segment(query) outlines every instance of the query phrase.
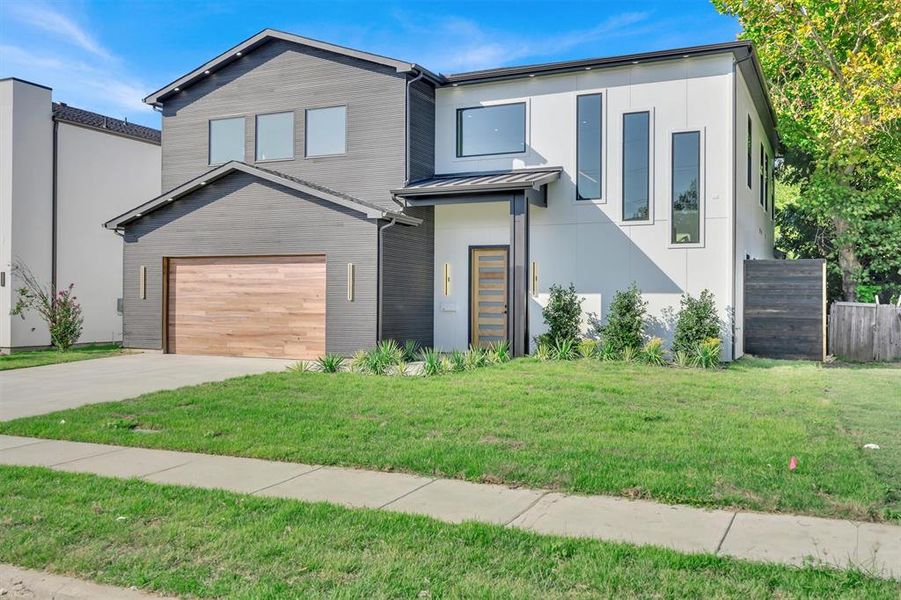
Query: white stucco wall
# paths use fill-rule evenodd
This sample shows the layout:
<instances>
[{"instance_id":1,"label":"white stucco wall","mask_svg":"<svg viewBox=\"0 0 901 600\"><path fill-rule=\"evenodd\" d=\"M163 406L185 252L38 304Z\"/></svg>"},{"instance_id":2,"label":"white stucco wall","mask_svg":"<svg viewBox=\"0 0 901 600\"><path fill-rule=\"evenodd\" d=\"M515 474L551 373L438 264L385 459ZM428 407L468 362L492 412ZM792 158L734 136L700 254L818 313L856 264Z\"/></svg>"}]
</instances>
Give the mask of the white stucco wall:
<instances>
[{"instance_id":1,"label":"white stucco wall","mask_svg":"<svg viewBox=\"0 0 901 600\"><path fill-rule=\"evenodd\" d=\"M682 292L696 295L705 288L715 293L723 320L728 321L734 301L731 211L733 182L732 55L723 55L478 85L438 89L436 111L436 172L445 173L560 165L565 169L561 179L548 187L548 208L532 207L530 260L539 263L539 298L530 298L529 317L530 336L544 331L541 310L549 285L573 283L586 300L583 309L606 316L614 293L635 280L649 302L649 313L664 321L666 309L677 310ZM435 272L436 276L435 344L442 349L466 347L468 300L464 277L468 270L468 244L506 243L510 232L506 205L443 206L436 210ZM527 104L526 153L462 159L455 156L455 117L457 108L523 100ZM697 247L674 247L670 242L671 134L682 129L702 131L701 161L702 241ZM623 113L639 110L652 111L651 220L646 225L621 221L621 154ZM574 176L576 169L576 96L582 93L604 93L604 198L597 202L576 202ZM457 283L450 297L443 297L443 264L449 263ZM723 345L726 359L731 347L731 335L727 326ZM654 332L668 339L672 332L663 325ZM456 314L441 310L444 303L456 304Z\"/></svg>"},{"instance_id":2,"label":"white stucco wall","mask_svg":"<svg viewBox=\"0 0 901 600\"><path fill-rule=\"evenodd\" d=\"M122 340L122 318L117 312L117 299L122 296L122 238L102 227L102 223L160 194L161 182L161 158L159 145L65 123L60 123L58 133L58 285L61 289L72 283L83 311L84 328L80 343Z\"/></svg>"},{"instance_id":3,"label":"white stucco wall","mask_svg":"<svg viewBox=\"0 0 901 600\"><path fill-rule=\"evenodd\" d=\"M11 79L0 81L0 270L6 272L6 285L0 289L0 351L15 346L38 346L49 344L49 336L43 323L38 317L30 315L23 319L9 315L18 283L15 277L10 277L11 265L17 261L24 262L40 280L49 282L51 271L51 244L52 183L50 176L52 159L51 91L46 88Z\"/></svg>"}]
</instances>

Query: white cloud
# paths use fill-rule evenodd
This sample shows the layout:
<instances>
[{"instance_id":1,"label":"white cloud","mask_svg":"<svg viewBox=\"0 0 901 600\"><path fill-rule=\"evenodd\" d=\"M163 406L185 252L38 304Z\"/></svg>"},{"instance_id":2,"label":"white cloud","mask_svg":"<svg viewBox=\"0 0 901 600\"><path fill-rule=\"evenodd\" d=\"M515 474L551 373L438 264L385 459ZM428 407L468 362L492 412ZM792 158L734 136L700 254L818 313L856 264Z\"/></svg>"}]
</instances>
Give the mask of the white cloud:
<instances>
[{"instance_id":1,"label":"white cloud","mask_svg":"<svg viewBox=\"0 0 901 600\"><path fill-rule=\"evenodd\" d=\"M109 60L112 56L96 39L71 19L61 13L41 4L35 3L13 3L10 7L9 13L15 20L55 35L60 39L85 50L98 57Z\"/></svg>"}]
</instances>

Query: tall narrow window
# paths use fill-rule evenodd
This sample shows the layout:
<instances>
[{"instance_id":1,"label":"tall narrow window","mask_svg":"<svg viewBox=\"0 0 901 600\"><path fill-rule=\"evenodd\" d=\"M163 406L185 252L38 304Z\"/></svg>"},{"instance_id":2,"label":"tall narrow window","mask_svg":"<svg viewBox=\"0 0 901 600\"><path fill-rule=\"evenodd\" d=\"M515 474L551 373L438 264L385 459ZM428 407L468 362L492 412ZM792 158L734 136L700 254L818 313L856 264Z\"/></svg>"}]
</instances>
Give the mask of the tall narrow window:
<instances>
[{"instance_id":1,"label":"tall narrow window","mask_svg":"<svg viewBox=\"0 0 901 600\"><path fill-rule=\"evenodd\" d=\"M256 161L290 159L294 157L294 113L289 111L284 113L260 115L256 116Z\"/></svg>"},{"instance_id":2,"label":"tall narrow window","mask_svg":"<svg viewBox=\"0 0 901 600\"><path fill-rule=\"evenodd\" d=\"M593 200L602 198L602 96L598 94L577 96L577 200Z\"/></svg>"},{"instance_id":3,"label":"tall narrow window","mask_svg":"<svg viewBox=\"0 0 901 600\"><path fill-rule=\"evenodd\" d=\"M341 106L305 110L305 155L309 157L345 154L346 150L346 106Z\"/></svg>"},{"instance_id":4,"label":"tall narrow window","mask_svg":"<svg viewBox=\"0 0 901 600\"><path fill-rule=\"evenodd\" d=\"M761 206L765 206L765 191L764 187L765 183L764 181L765 175L765 162L764 147L762 143L760 144L759 165L759 201Z\"/></svg>"},{"instance_id":5,"label":"tall narrow window","mask_svg":"<svg viewBox=\"0 0 901 600\"><path fill-rule=\"evenodd\" d=\"M769 167L769 156L765 152L764 157L765 157L764 166L764 209L766 213L769 208L769 190L770 186Z\"/></svg>"},{"instance_id":6,"label":"tall narrow window","mask_svg":"<svg viewBox=\"0 0 901 600\"><path fill-rule=\"evenodd\" d=\"M752 187L752 164L753 166L752 155L753 142L752 135L752 121L750 115L747 116L747 132L746 143L747 163L746 167L747 171L747 185L750 190Z\"/></svg>"},{"instance_id":7,"label":"tall narrow window","mask_svg":"<svg viewBox=\"0 0 901 600\"><path fill-rule=\"evenodd\" d=\"M700 131L674 133L672 137L672 244L689 244L700 243Z\"/></svg>"},{"instance_id":8,"label":"tall narrow window","mask_svg":"<svg viewBox=\"0 0 901 600\"><path fill-rule=\"evenodd\" d=\"M245 117L236 118L216 119L209 121L209 164L213 165L226 163L232 160L244 161Z\"/></svg>"},{"instance_id":9,"label":"tall narrow window","mask_svg":"<svg viewBox=\"0 0 901 600\"><path fill-rule=\"evenodd\" d=\"M775 217L775 186L774 169L774 165L772 161L769 165L770 183L770 192L769 196L770 200L770 216L773 221Z\"/></svg>"},{"instance_id":10,"label":"tall narrow window","mask_svg":"<svg viewBox=\"0 0 901 600\"><path fill-rule=\"evenodd\" d=\"M525 152L526 110L526 103L509 104L463 108L457 110L457 138L456 157L464 157Z\"/></svg>"},{"instance_id":11,"label":"tall narrow window","mask_svg":"<svg viewBox=\"0 0 901 600\"><path fill-rule=\"evenodd\" d=\"M650 134L650 112L637 112L623 114L623 221L643 221L649 219Z\"/></svg>"}]
</instances>

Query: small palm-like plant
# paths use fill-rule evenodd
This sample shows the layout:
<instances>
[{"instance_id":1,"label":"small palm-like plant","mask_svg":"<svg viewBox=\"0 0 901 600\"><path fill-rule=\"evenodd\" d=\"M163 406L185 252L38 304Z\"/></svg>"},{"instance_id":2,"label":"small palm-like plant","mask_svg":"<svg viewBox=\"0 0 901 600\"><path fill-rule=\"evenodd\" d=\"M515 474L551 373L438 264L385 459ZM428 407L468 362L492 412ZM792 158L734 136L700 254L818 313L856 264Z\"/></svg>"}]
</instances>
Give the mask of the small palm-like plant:
<instances>
[{"instance_id":1,"label":"small palm-like plant","mask_svg":"<svg viewBox=\"0 0 901 600\"><path fill-rule=\"evenodd\" d=\"M699 344L695 346L694 351L693 361L696 366L706 369L715 368L719 366L721 343L720 338L708 338Z\"/></svg>"},{"instance_id":2,"label":"small palm-like plant","mask_svg":"<svg viewBox=\"0 0 901 600\"><path fill-rule=\"evenodd\" d=\"M631 346L627 346L622 349L619 359L625 362L633 362L638 358L639 354L635 348Z\"/></svg>"},{"instance_id":3,"label":"small palm-like plant","mask_svg":"<svg viewBox=\"0 0 901 600\"><path fill-rule=\"evenodd\" d=\"M661 366L665 364L666 362L664 355L663 342L661 338L657 337L653 337L643 346L641 357L642 361L650 365Z\"/></svg>"},{"instance_id":4,"label":"small palm-like plant","mask_svg":"<svg viewBox=\"0 0 901 600\"><path fill-rule=\"evenodd\" d=\"M616 360L620 357L613 344L607 343L602 343L598 352L597 353L597 357L602 360L607 361L611 361Z\"/></svg>"},{"instance_id":5,"label":"small palm-like plant","mask_svg":"<svg viewBox=\"0 0 901 600\"><path fill-rule=\"evenodd\" d=\"M691 354L684 350L676 350L673 354L673 364L678 367L682 368L686 368L692 366L693 362L693 358Z\"/></svg>"},{"instance_id":6,"label":"small palm-like plant","mask_svg":"<svg viewBox=\"0 0 901 600\"><path fill-rule=\"evenodd\" d=\"M402 348L400 348L403 360L407 362L413 362L416 358L421 346L419 342L415 340L406 340Z\"/></svg>"},{"instance_id":7,"label":"small palm-like plant","mask_svg":"<svg viewBox=\"0 0 901 600\"><path fill-rule=\"evenodd\" d=\"M453 372L461 372L466 370L466 355L458 350L454 350L450 355L449 359L450 369Z\"/></svg>"},{"instance_id":8,"label":"small palm-like plant","mask_svg":"<svg viewBox=\"0 0 901 600\"><path fill-rule=\"evenodd\" d=\"M320 370L325 373L336 373L340 371L344 363L344 358L339 355L330 353L318 358L317 362Z\"/></svg>"},{"instance_id":9,"label":"small palm-like plant","mask_svg":"<svg viewBox=\"0 0 901 600\"><path fill-rule=\"evenodd\" d=\"M388 339L380 342L372 349L367 352L364 362L366 371L376 375L384 375L395 365L399 362L403 361L403 354L402 350L394 340Z\"/></svg>"},{"instance_id":10,"label":"small palm-like plant","mask_svg":"<svg viewBox=\"0 0 901 600\"><path fill-rule=\"evenodd\" d=\"M540 341L536 347L535 351L533 352L533 356L540 361L549 361L552 357L552 352L551 347L545 341Z\"/></svg>"},{"instance_id":11,"label":"small palm-like plant","mask_svg":"<svg viewBox=\"0 0 901 600\"><path fill-rule=\"evenodd\" d=\"M591 339L582 339L578 345L578 353L583 358L594 358L598 350L598 344L597 340Z\"/></svg>"},{"instance_id":12,"label":"small palm-like plant","mask_svg":"<svg viewBox=\"0 0 901 600\"><path fill-rule=\"evenodd\" d=\"M312 362L306 361L299 361L295 363L288 366L287 369L289 371L299 373L307 373L312 372L316 370Z\"/></svg>"},{"instance_id":13,"label":"small palm-like plant","mask_svg":"<svg viewBox=\"0 0 901 600\"><path fill-rule=\"evenodd\" d=\"M491 344L488 349L487 354L488 361L492 363L504 363L511 360L511 356L509 342L506 340L502 340Z\"/></svg>"},{"instance_id":14,"label":"small palm-like plant","mask_svg":"<svg viewBox=\"0 0 901 600\"><path fill-rule=\"evenodd\" d=\"M564 338L558 338L554 343L551 350L552 358L556 360L567 361L576 359L578 356L578 352L572 339Z\"/></svg>"},{"instance_id":15,"label":"small palm-like plant","mask_svg":"<svg viewBox=\"0 0 901 600\"><path fill-rule=\"evenodd\" d=\"M422 372L427 376L439 375L445 372L447 368L447 363L439 351L432 348L425 348L420 351L419 358L423 363Z\"/></svg>"},{"instance_id":16,"label":"small palm-like plant","mask_svg":"<svg viewBox=\"0 0 901 600\"><path fill-rule=\"evenodd\" d=\"M368 353L364 350L358 350L351 359L350 364L350 370L356 373L368 373Z\"/></svg>"},{"instance_id":17,"label":"small palm-like plant","mask_svg":"<svg viewBox=\"0 0 901 600\"><path fill-rule=\"evenodd\" d=\"M469 350L465 354L465 366L466 370L471 370L480 368L486 365L488 361L487 353L484 349L474 346L470 346Z\"/></svg>"}]
</instances>

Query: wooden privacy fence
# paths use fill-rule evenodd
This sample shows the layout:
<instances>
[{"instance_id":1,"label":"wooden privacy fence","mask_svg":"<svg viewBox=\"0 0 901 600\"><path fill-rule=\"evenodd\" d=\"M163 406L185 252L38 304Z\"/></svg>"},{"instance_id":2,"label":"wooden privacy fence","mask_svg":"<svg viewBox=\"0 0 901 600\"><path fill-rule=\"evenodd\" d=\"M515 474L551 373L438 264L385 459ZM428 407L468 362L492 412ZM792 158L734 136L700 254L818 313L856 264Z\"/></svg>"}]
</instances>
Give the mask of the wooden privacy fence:
<instances>
[{"instance_id":1,"label":"wooden privacy fence","mask_svg":"<svg viewBox=\"0 0 901 600\"><path fill-rule=\"evenodd\" d=\"M824 360L826 352L826 322L825 261L821 259L805 259L801 260L744 260L743 336L745 353L768 358Z\"/></svg>"},{"instance_id":2,"label":"wooden privacy fence","mask_svg":"<svg viewBox=\"0 0 901 600\"><path fill-rule=\"evenodd\" d=\"M834 302L831 306L829 321L829 353L839 358L856 361L888 361L901 359L901 307L896 306L845 302Z\"/></svg>"}]
</instances>

